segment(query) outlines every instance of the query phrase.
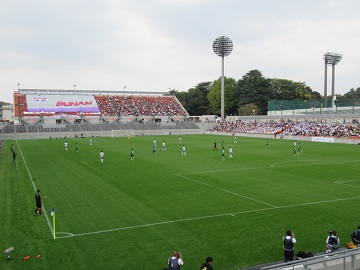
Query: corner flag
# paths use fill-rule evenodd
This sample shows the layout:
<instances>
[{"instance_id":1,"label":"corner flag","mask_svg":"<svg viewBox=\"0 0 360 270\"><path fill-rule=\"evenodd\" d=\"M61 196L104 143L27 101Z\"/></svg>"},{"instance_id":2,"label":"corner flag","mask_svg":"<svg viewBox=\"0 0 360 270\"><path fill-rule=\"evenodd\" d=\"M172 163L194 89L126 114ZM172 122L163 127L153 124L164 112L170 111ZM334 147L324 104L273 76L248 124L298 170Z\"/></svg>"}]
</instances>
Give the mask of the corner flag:
<instances>
[{"instance_id":1,"label":"corner flag","mask_svg":"<svg viewBox=\"0 0 360 270\"><path fill-rule=\"evenodd\" d=\"M51 212L51 216L53 217L53 236L55 240L56 238L55 223L55 209L53 205Z\"/></svg>"}]
</instances>

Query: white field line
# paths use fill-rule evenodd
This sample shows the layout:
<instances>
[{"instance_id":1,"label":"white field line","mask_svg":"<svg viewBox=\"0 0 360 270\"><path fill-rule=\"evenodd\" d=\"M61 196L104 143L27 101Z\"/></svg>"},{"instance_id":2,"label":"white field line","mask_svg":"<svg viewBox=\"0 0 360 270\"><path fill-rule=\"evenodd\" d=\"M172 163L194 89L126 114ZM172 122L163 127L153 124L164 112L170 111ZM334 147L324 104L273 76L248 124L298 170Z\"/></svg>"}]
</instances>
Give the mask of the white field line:
<instances>
[{"instance_id":1,"label":"white field line","mask_svg":"<svg viewBox=\"0 0 360 270\"><path fill-rule=\"evenodd\" d=\"M228 213L213 215L190 218L174 220L167 221L154 223L144 224L140 225L123 227L115 228L107 230L103 230L77 234L67 233L70 235L64 236L57 236L57 239L66 238L76 237L90 235L99 234L117 231L148 227L167 224L184 222L189 221L194 221L204 219L217 218L215 217L233 216L241 214L245 214L257 212L273 210L289 208L304 206L311 205L343 201L358 199L360 199L360 196L357 197L347 198L330 200L314 202L305 203L293 205L283 206L275 208L273 207L265 208L254 210L242 211L238 212Z\"/></svg>"},{"instance_id":2,"label":"white field line","mask_svg":"<svg viewBox=\"0 0 360 270\"><path fill-rule=\"evenodd\" d=\"M189 178L181 175L186 174L192 174L203 173L216 172L229 171L246 170L261 169L265 169L270 167L254 167L252 168L247 168L224 170L218 170L197 172L183 173L175 174L176 176L184 178L201 184L209 186L213 188L218 189L231 194L238 196L261 203L272 207L255 210L244 211L231 213L227 213L215 215L175 220L132 226L116 228L107 230L103 230L85 233L76 234L64 232L58 234L67 234L67 236L58 236L57 239L74 237L97 234L106 233L116 231L147 227L166 224L205 219L226 216L233 216L237 214L243 214L276 209L288 208L302 206L325 203L350 200L355 199L359 199L360 197L356 197L340 199L323 201L306 203L302 204L283 206L276 206L242 195L223 189ZM31 182L33 187L35 191L37 190L19 145L16 140L19 149ZM282 166L282 167L295 166L301 166L321 164L343 163L345 162L322 162L320 163L296 164ZM53 230L46 211L43 205L44 214L50 230L52 236L53 234ZM279 164L287 162L289 161L285 161L272 164L270 168L275 167ZM342 182L346 182L347 181L334 182L336 183L343 184ZM356 180L348 180L351 181L358 181ZM359 162L357 161L350 161L353 162Z\"/></svg>"},{"instance_id":3,"label":"white field line","mask_svg":"<svg viewBox=\"0 0 360 270\"><path fill-rule=\"evenodd\" d=\"M352 184L346 184L349 182L356 182L360 181L360 179L354 179L356 180L352 180L338 181L333 183L338 184L339 184L352 187L355 188L360 188L360 186L350 185Z\"/></svg>"},{"instance_id":4,"label":"white field line","mask_svg":"<svg viewBox=\"0 0 360 270\"><path fill-rule=\"evenodd\" d=\"M217 172L223 172L234 171L251 170L264 169L268 169L269 167L267 166L265 167L257 167L241 168L235 169L219 170L203 171L195 172L179 173L175 174L179 176L181 175L192 174L212 173Z\"/></svg>"},{"instance_id":5,"label":"white field line","mask_svg":"<svg viewBox=\"0 0 360 270\"><path fill-rule=\"evenodd\" d=\"M250 200L273 207L273 208L277 208L277 206L271 204L258 200L257 200L253 198L242 195L228 190L211 185L200 181L195 180L191 178L187 177L177 174L175 174L176 176L181 177L194 182L210 187L216 189L232 194Z\"/></svg>"},{"instance_id":6,"label":"white field line","mask_svg":"<svg viewBox=\"0 0 360 270\"><path fill-rule=\"evenodd\" d=\"M26 169L29 176L29 178L33 187L35 192L37 191L37 189L33 181L33 179L29 170L26 162L20 147L16 139L16 143L20 152L22 159L24 163ZM53 236L53 229L47 214L47 212L44 206L42 204L42 209L46 220L49 228L50 230L51 235Z\"/></svg>"},{"instance_id":7,"label":"white field line","mask_svg":"<svg viewBox=\"0 0 360 270\"><path fill-rule=\"evenodd\" d=\"M275 163L269 166L261 167L257 167L239 168L235 169L219 170L199 171L195 172L177 173L177 175L197 174L208 173L222 172L235 171L251 170L264 169L274 168L274 167L278 168L294 166L305 166L322 164L326 165L327 164L335 164L346 163L359 162L360 160L355 160L351 161L337 161L319 162L305 163L301 164L295 163L297 164L291 164L287 165L277 166L278 164L294 162L307 162L305 161L284 161Z\"/></svg>"},{"instance_id":8,"label":"white field line","mask_svg":"<svg viewBox=\"0 0 360 270\"><path fill-rule=\"evenodd\" d=\"M337 161L319 162L308 163L300 164L292 164L279 166L280 168L285 167L296 166L300 166L317 165L334 164L348 163L359 162L359 160L354 160L350 161ZM285 161L281 162L278 162L271 165L270 167L279 167L276 165L289 162L295 162L293 161ZM304 161L299 161L302 162L306 162Z\"/></svg>"}]
</instances>

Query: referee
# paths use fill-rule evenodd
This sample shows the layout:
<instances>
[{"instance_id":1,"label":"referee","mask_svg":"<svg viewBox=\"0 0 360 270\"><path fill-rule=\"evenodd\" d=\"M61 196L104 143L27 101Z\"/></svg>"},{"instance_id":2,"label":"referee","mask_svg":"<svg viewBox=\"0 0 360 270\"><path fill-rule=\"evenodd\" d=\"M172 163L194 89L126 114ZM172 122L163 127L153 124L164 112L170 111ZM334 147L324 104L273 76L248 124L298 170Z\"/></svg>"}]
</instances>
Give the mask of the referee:
<instances>
[{"instance_id":1,"label":"referee","mask_svg":"<svg viewBox=\"0 0 360 270\"><path fill-rule=\"evenodd\" d=\"M40 217L42 214L41 212L42 204L41 200L46 198L47 197L42 197L40 193L40 190L38 189L36 194L35 195L36 208L34 212L34 215L35 217L37 212L39 212Z\"/></svg>"}]
</instances>

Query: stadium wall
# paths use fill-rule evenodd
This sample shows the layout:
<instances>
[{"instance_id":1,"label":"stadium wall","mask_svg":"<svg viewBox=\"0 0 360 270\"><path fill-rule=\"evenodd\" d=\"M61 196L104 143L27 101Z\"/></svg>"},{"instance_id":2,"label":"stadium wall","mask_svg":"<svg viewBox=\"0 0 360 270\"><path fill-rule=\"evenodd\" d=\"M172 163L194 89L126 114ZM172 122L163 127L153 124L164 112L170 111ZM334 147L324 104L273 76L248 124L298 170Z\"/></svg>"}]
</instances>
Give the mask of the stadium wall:
<instances>
[{"instance_id":1,"label":"stadium wall","mask_svg":"<svg viewBox=\"0 0 360 270\"><path fill-rule=\"evenodd\" d=\"M78 132L57 132L35 133L21 133L1 134L1 140L18 140L41 139L49 139L70 138L81 137L81 133L84 138L95 137L125 137L129 134L129 130L117 130L115 132L111 131L104 131ZM205 131L201 129L168 129L164 130L131 130L131 134L135 136L151 136L174 135L197 134L204 134Z\"/></svg>"},{"instance_id":2,"label":"stadium wall","mask_svg":"<svg viewBox=\"0 0 360 270\"><path fill-rule=\"evenodd\" d=\"M131 130L131 134L135 136L160 136L183 135L202 134L215 135L232 136L234 135L229 133L223 132L210 132L203 129L175 129L171 130ZM1 140L17 140L40 139L48 139L73 138L77 136L80 136L79 132L48 132L44 133L21 133L5 134L1 134ZM125 137L129 134L129 130L123 130L121 131L117 130L116 132L110 131L100 131L82 132L84 138L95 137ZM294 136L284 136L283 138L284 140L309 141L314 141L314 138L318 139L322 137ZM270 139L274 138L274 135L254 134L239 133L235 133L236 136L241 137L269 138ZM332 143L355 144L360 144L359 140L349 139L342 139L334 138ZM331 143L329 140L327 143Z\"/></svg>"},{"instance_id":3,"label":"stadium wall","mask_svg":"<svg viewBox=\"0 0 360 270\"><path fill-rule=\"evenodd\" d=\"M286 140L307 141L312 141L332 143L354 144L360 144L360 141L355 139L346 139L330 138L326 138L329 139L333 139L333 143L329 140L315 140L319 138L323 138L325 139L325 137L321 137L301 136L285 136L282 138L277 137L276 139L282 140ZM251 137L269 139L273 139L275 138L273 134L258 134L238 133L234 133L238 137ZM234 134L224 132L211 132L207 131L203 133L206 134L213 134L227 136L234 136Z\"/></svg>"}]
</instances>

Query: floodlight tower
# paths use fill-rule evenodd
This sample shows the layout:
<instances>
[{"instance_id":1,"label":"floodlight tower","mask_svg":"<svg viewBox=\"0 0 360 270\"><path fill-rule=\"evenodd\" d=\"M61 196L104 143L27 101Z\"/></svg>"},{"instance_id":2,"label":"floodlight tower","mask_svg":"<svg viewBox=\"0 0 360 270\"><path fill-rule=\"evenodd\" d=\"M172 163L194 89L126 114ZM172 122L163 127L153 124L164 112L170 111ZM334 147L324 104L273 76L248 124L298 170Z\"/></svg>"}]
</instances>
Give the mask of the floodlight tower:
<instances>
[{"instance_id":1,"label":"floodlight tower","mask_svg":"<svg viewBox=\"0 0 360 270\"><path fill-rule=\"evenodd\" d=\"M233 44L231 40L227 37L223 36L218 36L220 37L216 38L212 45L214 53L222 58L222 66L221 87L221 118L222 122L225 119L224 114L225 116L224 109L224 57L230 55L232 51L233 47Z\"/></svg>"},{"instance_id":2,"label":"floodlight tower","mask_svg":"<svg viewBox=\"0 0 360 270\"><path fill-rule=\"evenodd\" d=\"M324 96L325 106L326 108L327 90L327 66L330 65L332 66L332 90L331 97L334 98L335 94L335 65L337 65L342 59L343 55L341 54L329 52L326 52L323 57L325 65L324 82Z\"/></svg>"}]
</instances>

